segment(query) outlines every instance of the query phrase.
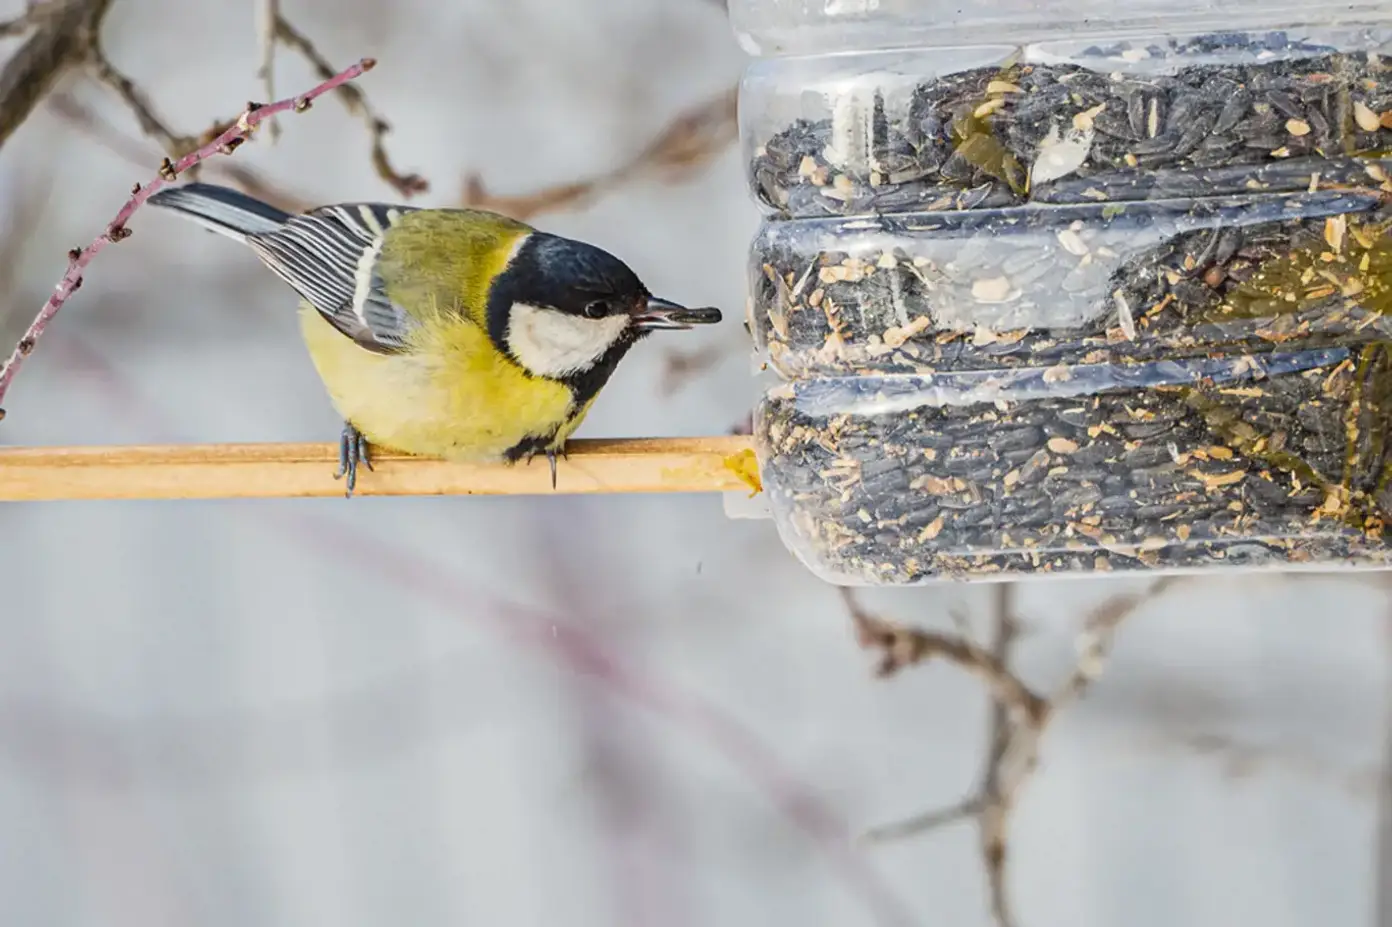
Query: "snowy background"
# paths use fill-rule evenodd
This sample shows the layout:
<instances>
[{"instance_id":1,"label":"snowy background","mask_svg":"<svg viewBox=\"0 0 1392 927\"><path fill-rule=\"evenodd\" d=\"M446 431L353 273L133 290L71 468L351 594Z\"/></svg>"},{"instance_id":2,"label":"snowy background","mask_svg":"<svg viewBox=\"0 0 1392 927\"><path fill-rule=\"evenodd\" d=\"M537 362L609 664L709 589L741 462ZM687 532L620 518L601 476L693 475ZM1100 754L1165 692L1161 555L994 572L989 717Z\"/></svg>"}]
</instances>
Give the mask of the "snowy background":
<instances>
[{"instance_id":1,"label":"snowy background","mask_svg":"<svg viewBox=\"0 0 1392 927\"><path fill-rule=\"evenodd\" d=\"M597 925L990 925L975 833L968 823L891 845L857 845L867 828L968 796L986 753L988 701L978 680L938 663L880 681L855 642L842 600L785 554L769 522L726 520L717 497L17 504L0 508L0 924L75 927L434 924ZM1263 576L1185 583L1146 603L1122 629L1105 677L1046 734L1039 774L1025 787L1010 839L1010 890L1022 925L1366 925L1378 919L1378 825L1389 645L1383 592L1366 581ZM719 4L703 0L483 0L285 3L285 13L339 65L369 54L381 63L360 85L392 124L392 160L433 182L421 203L458 204L465 174L478 171L492 193L521 193L601 172L639 152L673 115L729 88L745 65ZM293 298L245 252L152 210L136 217L132 239L104 253L9 395L4 445L335 439L339 427L298 340ZM626 361L581 435L721 434L746 413L756 393L742 327L744 252L758 221L733 146L683 183L632 183L582 210L539 216L538 224L620 253L664 296L730 309L722 329L651 341ZM0 222L19 249L0 319L8 344L61 274L65 249L90 240L161 157L149 142L140 168L43 106L0 150ZM254 4L227 0L119 0L103 31L111 58L140 81L172 124L196 132L260 93ZM308 202L395 197L370 169L362 126L328 99L234 159ZM1081 616L1127 583L1048 581L1018 587L1021 674L1045 689L1069 674ZM866 595L887 616L950 633L955 610L985 636L991 592L978 586ZM135 124L106 91L73 76L60 87L136 138ZM722 358L667 393L668 348ZM277 82L286 95L315 83L301 60L281 50Z\"/></svg>"}]
</instances>

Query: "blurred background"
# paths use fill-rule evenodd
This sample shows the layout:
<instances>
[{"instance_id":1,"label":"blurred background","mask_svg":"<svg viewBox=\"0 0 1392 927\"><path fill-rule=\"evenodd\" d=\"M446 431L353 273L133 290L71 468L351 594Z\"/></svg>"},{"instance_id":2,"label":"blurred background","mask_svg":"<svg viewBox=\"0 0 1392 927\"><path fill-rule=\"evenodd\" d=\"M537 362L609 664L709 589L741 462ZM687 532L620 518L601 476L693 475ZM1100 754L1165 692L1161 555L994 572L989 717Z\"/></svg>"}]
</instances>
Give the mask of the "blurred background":
<instances>
[{"instance_id":1,"label":"blurred background","mask_svg":"<svg viewBox=\"0 0 1392 927\"><path fill-rule=\"evenodd\" d=\"M1185 581L1148 593L1146 581L1057 581L863 594L858 605L888 621L989 646L1002 628L1018 630L1001 660L1042 696L1069 684L1081 630L1114 644L1097 684L1047 718L1034 775L1005 774L992 749L1020 727L995 717L981 667L934 660L880 680L841 595L800 568L765 520L727 520L716 497L17 504L0 508L0 923L22 925L568 924L573 925L1103 925L1384 923L1381 825L1389 651L1385 590L1367 579L1264 574ZM336 69L368 55L380 64L358 84L372 110L366 121L330 97L203 173L287 204L401 198L426 179L412 203L488 205L617 252L664 296L727 307L727 325L645 344L624 363L580 432L585 437L722 434L745 420L758 388L743 327L745 248L758 223L735 149L732 92L745 61L715 0L282 0L273 78L278 97L302 92L319 81L302 40ZM336 440L339 424L299 343L293 297L244 250L152 210L135 217L132 238L103 253L9 394L0 445ZM271 6L251 0L63 0L84 7L111 68L133 79L155 123L141 124L92 49L11 30L4 49L53 83L20 125L14 84L0 79L0 334L12 343L62 274L67 248L90 241L171 147L268 94L260 76ZM960 816L902 839L864 839L882 825L965 802ZM372 164L372 112L389 122L386 174Z\"/></svg>"}]
</instances>

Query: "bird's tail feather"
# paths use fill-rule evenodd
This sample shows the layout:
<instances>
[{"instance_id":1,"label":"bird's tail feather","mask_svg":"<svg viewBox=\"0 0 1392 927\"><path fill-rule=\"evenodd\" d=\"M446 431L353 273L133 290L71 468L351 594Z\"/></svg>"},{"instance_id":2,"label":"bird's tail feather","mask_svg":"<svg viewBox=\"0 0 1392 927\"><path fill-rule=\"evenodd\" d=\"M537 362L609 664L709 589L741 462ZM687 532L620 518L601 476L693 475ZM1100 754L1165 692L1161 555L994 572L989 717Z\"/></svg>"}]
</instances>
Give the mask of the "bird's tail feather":
<instances>
[{"instance_id":1,"label":"bird's tail feather","mask_svg":"<svg viewBox=\"0 0 1392 927\"><path fill-rule=\"evenodd\" d=\"M291 215L271 205L228 187L195 182L161 190L149 198L148 204L178 212L214 231L244 243L247 236L274 231L290 219Z\"/></svg>"}]
</instances>

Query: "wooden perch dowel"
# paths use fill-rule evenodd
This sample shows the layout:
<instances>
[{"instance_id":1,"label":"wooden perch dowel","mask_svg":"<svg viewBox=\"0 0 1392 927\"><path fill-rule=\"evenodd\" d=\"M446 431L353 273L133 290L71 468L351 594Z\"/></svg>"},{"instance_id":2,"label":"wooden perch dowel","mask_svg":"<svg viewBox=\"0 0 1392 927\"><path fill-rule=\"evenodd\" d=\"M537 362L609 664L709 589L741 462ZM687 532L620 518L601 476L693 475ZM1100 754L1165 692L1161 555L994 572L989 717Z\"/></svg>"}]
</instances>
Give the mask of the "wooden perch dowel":
<instances>
[{"instance_id":1,"label":"wooden perch dowel","mask_svg":"<svg viewBox=\"0 0 1392 927\"><path fill-rule=\"evenodd\" d=\"M318 497L343 497L344 483L334 479L337 444L221 444L207 445L0 448L0 501ZM558 462L557 493L666 493L756 491L760 483L749 437L723 437L598 440L572 440L568 458ZM451 463L378 451L373 457L374 471L359 468L356 496L552 494L551 477L545 457L513 466Z\"/></svg>"}]
</instances>

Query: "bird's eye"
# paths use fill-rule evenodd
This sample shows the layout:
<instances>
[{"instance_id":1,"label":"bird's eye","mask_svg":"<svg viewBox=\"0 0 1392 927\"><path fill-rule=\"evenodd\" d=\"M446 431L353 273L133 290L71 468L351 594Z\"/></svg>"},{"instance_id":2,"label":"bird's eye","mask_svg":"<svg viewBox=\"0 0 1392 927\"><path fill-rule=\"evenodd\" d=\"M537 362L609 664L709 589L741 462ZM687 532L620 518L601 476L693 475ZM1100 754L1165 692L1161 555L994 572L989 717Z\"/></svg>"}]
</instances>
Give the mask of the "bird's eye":
<instances>
[{"instance_id":1,"label":"bird's eye","mask_svg":"<svg viewBox=\"0 0 1392 927\"><path fill-rule=\"evenodd\" d=\"M591 319L599 319L609 315L609 304L603 300L596 300L586 305L584 309L585 316Z\"/></svg>"}]
</instances>

